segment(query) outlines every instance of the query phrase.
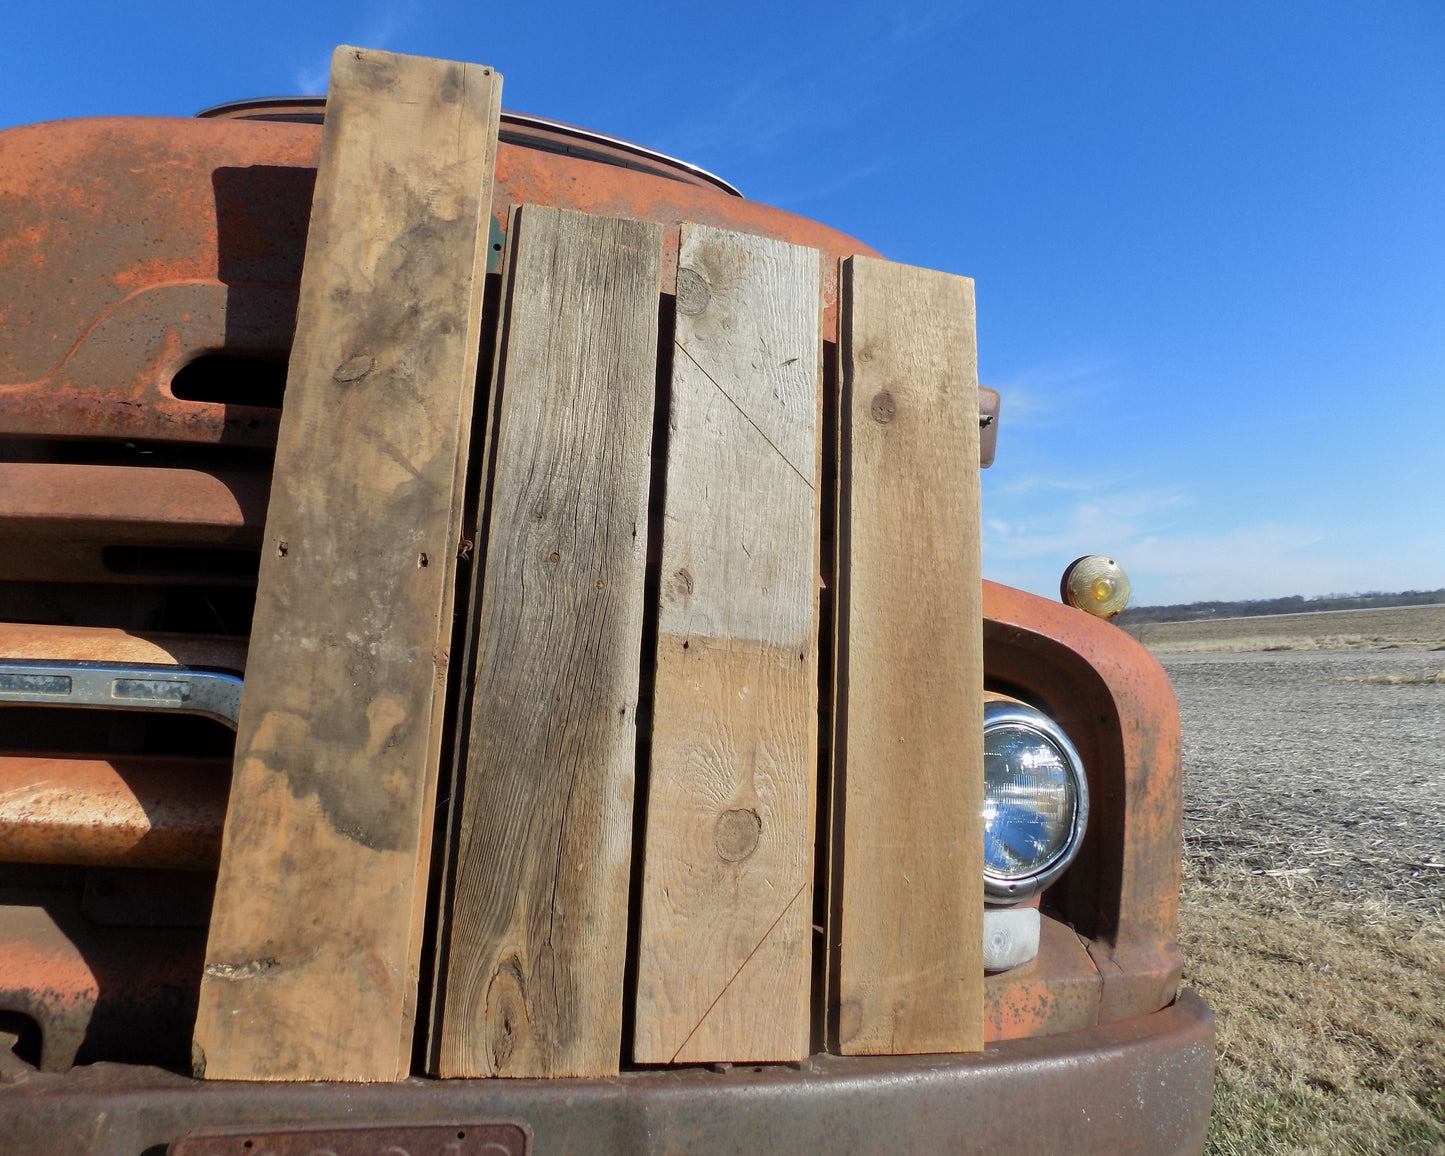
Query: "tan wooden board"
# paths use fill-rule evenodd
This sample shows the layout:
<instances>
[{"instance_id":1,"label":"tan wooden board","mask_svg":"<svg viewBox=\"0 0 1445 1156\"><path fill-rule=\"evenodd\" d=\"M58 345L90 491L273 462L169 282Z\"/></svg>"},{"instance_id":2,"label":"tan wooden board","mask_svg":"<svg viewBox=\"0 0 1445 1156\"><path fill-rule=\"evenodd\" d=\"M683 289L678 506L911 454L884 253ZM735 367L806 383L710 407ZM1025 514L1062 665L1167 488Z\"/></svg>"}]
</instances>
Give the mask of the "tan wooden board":
<instances>
[{"instance_id":1,"label":"tan wooden board","mask_svg":"<svg viewBox=\"0 0 1445 1156\"><path fill-rule=\"evenodd\" d=\"M195 1033L195 1067L209 1078L395 1080L409 1073L459 533L462 476L475 382L502 78L486 67L342 47L335 54L271 496L236 748L235 769Z\"/></svg>"},{"instance_id":2,"label":"tan wooden board","mask_svg":"<svg viewBox=\"0 0 1445 1156\"><path fill-rule=\"evenodd\" d=\"M681 235L663 536L656 679L641 918L634 1058L640 1062L773 1061L803 1058L808 1052L817 719L818 431L820 335L819 253L777 241L688 225Z\"/></svg>"},{"instance_id":3,"label":"tan wooden board","mask_svg":"<svg viewBox=\"0 0 1445 1156\"><path fill-rule=\"evenodd\" d=\"M844 1054L901 1054L976 1050L982 1047L982 667L977 384L972 281L955 276L854 256L842 266L841 354L843 439L840 529L840 645L837 767L842 778L841 918L838 975L837 1044Z\"/></svg>"},{"instance_id":4,"label":"tan wooden board","mask_svg":"<svg viewBox=\"0 0 1445 1156\"><path fill-rule=\"evenodd\" d=\"M604 1076L619 1071L650 459L655 386L662 227L525 205L515 218L493 493L456 871L438 1068L443 1076Z\"/></svg>"}]
</instances>

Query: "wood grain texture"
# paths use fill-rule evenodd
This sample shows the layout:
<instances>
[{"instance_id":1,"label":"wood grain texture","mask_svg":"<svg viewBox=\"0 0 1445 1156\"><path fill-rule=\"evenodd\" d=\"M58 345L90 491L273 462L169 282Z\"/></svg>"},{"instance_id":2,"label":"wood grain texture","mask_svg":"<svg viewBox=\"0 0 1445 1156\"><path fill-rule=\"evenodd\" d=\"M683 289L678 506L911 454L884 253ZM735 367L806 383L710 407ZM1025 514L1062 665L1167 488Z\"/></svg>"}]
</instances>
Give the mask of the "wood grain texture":
<instances>
[{"instance_id":1,"label":"wood grain texture","mask_svg":"<svg viewBox=\"0 0 1445 1156\"><path fill-rule=\"evenodd\" d=\"M469 493L463 528L472 532L470 559L463 544L466 566L465 597L459 583L457 616L463 620L461 655L452 657L463 664L453 712L457 732L451 745L449 766L443 767L438 788L443 800L438 813L440 884L430 944L432 968L429 1006L426 1010L425 1069L434 1076L439 1072L447 962L450 952L452 900L464 778L469 754L470 717L475 704L475 673L480 629L482 587L485 576L486 539L491 519L491 484L499 420L502 367L505 350L505 287L510 284L516 248L512 242L516 220L522 206L512 203L507 210L507 223L502 232L502 248L489 259L487 292L483 313L483 353L490 353L488 366L479 366L477 402L484 408L473 417L474 441L479 434L480 448L472 448L479 469Z\"/></svg>"},{"instance_id":2,"label":"wood grain texture","mask_svg":"<svg viewBox=\"0 0 1445 1156\"><path fill-rule=\"evenodd\" d=\"M210 1078L395 1080L409 1072L461 508L461 478L475 383L501 79L488 68L344 47L336 50L270 502L220 870L194 1039L196 1068Z\"/></svg>"},{"instance_id":3,"label":"wood grain texture","mask_svg":"<svg viewBox=\"0 0 1445 1156\"><path fill-rule=\"evenodd\" d=\"M796 1060L808 1054L817 718L818 431L820 334L819 254L814 250L698 226L682 227L664 520L654 716L641 919L634 1059L640 1062Z\"/></svg>"},{"instance_id":4,"label":"wood grain texture","mask_svg":"<svg viewBox=\"0 0 1445 1156\"><path fill-rule=\"evenodd\" d=\"M854 256L844 263L841 338L843 461L840 564L839 764L843 781L843 846L837 1042L843 1054L899 1054L977 1050L982 1047L982 666L977 384L972 281L964 278Z\"/></svg>"},{"instance_id":5,"label":"wood grain texture","mask_svg":"<svg viewBox=\"0 0 1445 1156\"><path fill-rule=\"evenodd\" d=\"M490 536L483 583L470 750L465 776L439 1064L443 1076L598 1076L617 1074L620 1056L650 455L655 386L662 230L656 225L525 206L515 220Z\"/></svg>"}]
</instances>

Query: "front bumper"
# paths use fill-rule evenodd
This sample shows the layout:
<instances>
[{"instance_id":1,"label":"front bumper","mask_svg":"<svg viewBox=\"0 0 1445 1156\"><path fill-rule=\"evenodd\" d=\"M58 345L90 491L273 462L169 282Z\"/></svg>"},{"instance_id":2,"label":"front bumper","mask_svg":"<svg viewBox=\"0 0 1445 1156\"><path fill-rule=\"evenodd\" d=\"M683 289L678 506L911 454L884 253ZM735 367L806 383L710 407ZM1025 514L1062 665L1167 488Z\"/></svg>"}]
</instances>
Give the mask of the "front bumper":
<instances>
[{"instance_id":1,"label":"front bumper","mask_svg":"<svg viewBox=\"0 0 1445 1156\"><path fill-rule=\"evenodd\" d=\"M0 1133L15 1156L87 1153L126 1156L155 1153L192 1128L291 1128L311 1124L434 1124L516 1120L531 1128L534 1156L591 1153L687 1153L691 1156L749 1153L1071 1153L1198 1153L1203 1147L1210 1111L1214 1048L1213 1014L1197 994L1186 990L1171 1007L1116 1024L1047 1037L999 1042L973 1055L865 1058L818 1055L804 1065L630 1072L612 1080L413 1080L397 1085L269 1084L195 1081L155 1070L100 1063L62 1075L20 1072L0 1092Z\"/></svg>"}]
</instances>

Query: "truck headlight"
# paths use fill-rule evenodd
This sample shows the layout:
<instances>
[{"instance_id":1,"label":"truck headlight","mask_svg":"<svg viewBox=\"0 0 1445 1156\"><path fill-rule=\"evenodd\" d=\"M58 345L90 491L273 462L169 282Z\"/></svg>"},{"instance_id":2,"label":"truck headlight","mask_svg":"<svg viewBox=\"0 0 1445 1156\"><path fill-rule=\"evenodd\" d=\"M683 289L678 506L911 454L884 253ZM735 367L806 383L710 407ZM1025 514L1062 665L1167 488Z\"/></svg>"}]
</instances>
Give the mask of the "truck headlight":
<instances>
[{"instance_id":1,"label":"truck headlight","mask_svg":"<svg viewBox=\"0 0 1445 1156\"><path fill-rule=\"evenodd\" d=\"M1074 858L1084 835L1088 812L1088 788L1081 759L1061 729L1042 712L1014 701L989 701L984 708L984 887L987 902L1008 903L1030 899L1061 873Z\"/></svg>"}]
</instances>

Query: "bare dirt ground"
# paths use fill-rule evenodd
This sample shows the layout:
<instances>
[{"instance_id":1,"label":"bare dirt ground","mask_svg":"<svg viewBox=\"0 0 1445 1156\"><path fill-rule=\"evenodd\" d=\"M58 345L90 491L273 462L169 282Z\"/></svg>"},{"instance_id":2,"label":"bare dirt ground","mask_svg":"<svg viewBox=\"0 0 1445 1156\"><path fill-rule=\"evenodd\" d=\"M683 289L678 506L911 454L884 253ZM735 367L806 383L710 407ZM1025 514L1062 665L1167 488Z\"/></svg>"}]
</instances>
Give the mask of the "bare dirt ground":
<instances>
[{"instance_id":1,"label":"bare dirt ground","mask_svg":"<svg viewBox=\"0 0 1445 1156\"><path fill-rule=\"evenodd\" d=\"M1219 1031L1218 1074L1210 1153L1328 1152L1445 1153L1445 652L1424 649L1320 650L1314 624L1299 624L1296 650L1160 655L1179 696L1184 731L1185 791L1185 878L1181 904L1181 942L1186 954L1186 980L1200 988L1215 1009Z\"/></svg>"},{"instance_id":2,"label":"bare dirt ground","mask_svg":"<svg viewBox=\"0 0 1445 1156\"><path fill-rule=\"evenodd\" d=\"M1305 885L1377 897L1422 913L1445 914L1445 680L1445 652L1333 651L1224 655L1175 655L1162 658L1178 693L1185 740L1186 793L1185 828L1189 856L1200 870L1220 866L1245 869Z\"/></svg>"}]
</instances>

